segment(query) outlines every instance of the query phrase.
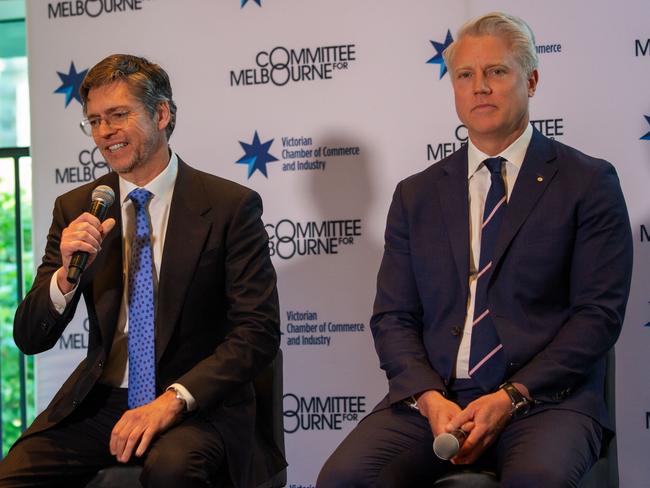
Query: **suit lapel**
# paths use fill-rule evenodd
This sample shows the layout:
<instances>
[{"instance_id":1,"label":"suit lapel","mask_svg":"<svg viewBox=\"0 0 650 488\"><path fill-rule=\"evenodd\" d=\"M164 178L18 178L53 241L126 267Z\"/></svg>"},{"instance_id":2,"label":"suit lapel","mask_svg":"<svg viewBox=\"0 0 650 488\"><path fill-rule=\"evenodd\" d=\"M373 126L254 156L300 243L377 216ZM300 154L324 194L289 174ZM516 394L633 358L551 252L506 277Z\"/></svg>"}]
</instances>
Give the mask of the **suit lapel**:
<instances>
[{"instance_id":1,"label":"suit lapel","mask_svg":"<svg viewBox=\"0 0 650 488\"><path fill-rule=\"evenodd\" d=\"M495 249L493 261L495 265L499 263L511 242L522 225L543 194L558 169L549 163L556 157L551 142L538 131L534 129L533 135L510 198L501 227Z\"/></svg>"},{"instance_id":2,"label":"suit lapel","mask_svg":"<svg viewBox=\"0 0 650 488\"><path fill-rule=\"evenodd\" d=\"M210 209L203 187L194 170L179 159L179 168L172 198L163 252L158 290L156 318L156 361L160 359L169 341L181 310L200 255L211 227L210 222L203 217Z\"/></svg>"},{"instance_id":3,"label":"suit lapel","mask_svg":"<svg viewBox=\"0 0 650 488\"><path fill-rule=\"evenodd\" d=\"M453 256L462 289L467 293L469 269L469 223L467 164L467 147L465 146L449 158L444 168L445 175L436 181L443 216L449 236Z\"/></svg>"},{"instance_id":4,"label":"suit lapel","mask_svg":"<svg viewBox=\"0 0 650 488\"><path fill-rule=\"evenodd\" d=\"M102 249L92 266L92 272L87 277L92 283L93 304L104 346L107 349L112 344L123 295L122 233L121 204L118 179L116 173L111 173L106 177L107 181L98 180L97 184L105 184L111 187L115 194L115 203L108 209L107 218L111 217L116 220L115 228L108 234L102 243Z\"/></svg>"}]
</instances>

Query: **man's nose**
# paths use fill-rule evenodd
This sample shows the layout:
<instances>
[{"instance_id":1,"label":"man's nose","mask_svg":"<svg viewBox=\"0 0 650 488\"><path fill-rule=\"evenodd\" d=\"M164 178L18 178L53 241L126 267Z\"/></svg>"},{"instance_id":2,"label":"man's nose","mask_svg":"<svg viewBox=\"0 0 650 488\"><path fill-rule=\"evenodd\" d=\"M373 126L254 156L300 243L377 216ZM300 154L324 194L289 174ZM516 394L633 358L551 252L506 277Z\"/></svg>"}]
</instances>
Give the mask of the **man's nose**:
<instances>
[{"instance_id":1,"label":"man's nose","mask_svg":"<svg viewBox=\"0 0 650 488\"><path fill-rule=\"evenodd\" d=\"M105 138L113 134L115 130L110 124L107 120L102 118L99 122L99 126L96 131L97 137L100 138Z\"/></svg>"},{"instance_id":2,"label":"man's nose","mask_svg":"<svg viewBox=\"0 0 650 488\"><path fill-rule=\"evenodd\" d=\"M483 94L492 92L486 76L482 73L478 73L474 78L474 92Z\"/></svg>"}]
</instances>

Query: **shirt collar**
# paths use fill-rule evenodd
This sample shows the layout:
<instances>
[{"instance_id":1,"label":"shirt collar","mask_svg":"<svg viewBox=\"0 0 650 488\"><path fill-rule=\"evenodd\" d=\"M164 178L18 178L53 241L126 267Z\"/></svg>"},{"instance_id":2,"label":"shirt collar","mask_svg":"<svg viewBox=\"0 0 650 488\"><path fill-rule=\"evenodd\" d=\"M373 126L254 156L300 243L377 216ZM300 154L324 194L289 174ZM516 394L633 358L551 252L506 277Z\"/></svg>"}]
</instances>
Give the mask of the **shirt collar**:
<instances>
[{"instance_id":1,"label":"shirt collar","mask_svg":"<svg viewBox=\"0 0 650 488\"><path fill-rule=\"evenodd\" d=\"M166 201L171 201L171 195L172 195L178 170L178 157L172 150L169 162L163 171L147 184L143 187L152 193L155 197L163 199ZM119 176L119 189L123 205L128 199L128 193L139 187Z\"/></svg>"},{"instance_id":2,"label":"shirt collar","mask_svg":"<svg viewBox=\"0 0 650 488\"><path fill-rule=\"evenodd\" d=\"M500 153L494 157L499 156L504 158L511 164L515 165L517 168L521 168L528 146L532 138L533 129L531 124L527 124L527 126L523 133L510 145ZM486 159L493 157L486 154L481 151L474 145L472 141L468 137L468 179L478 170L481 163Z\"/></svg>"}]
</instances>

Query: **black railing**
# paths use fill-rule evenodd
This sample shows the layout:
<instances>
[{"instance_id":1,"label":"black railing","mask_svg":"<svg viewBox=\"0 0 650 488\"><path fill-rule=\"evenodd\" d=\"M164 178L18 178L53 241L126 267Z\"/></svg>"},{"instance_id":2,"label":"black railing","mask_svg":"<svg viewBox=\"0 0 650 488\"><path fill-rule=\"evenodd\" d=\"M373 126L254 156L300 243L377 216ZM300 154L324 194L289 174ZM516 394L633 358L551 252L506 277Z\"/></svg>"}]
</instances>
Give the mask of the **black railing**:
<instances>
[{"instance_id":1,"label":"black railing","mask_svg":"<svg viewBox=\"0 0 650 488\"><path fill-rule=\"evenodd\" d=\"M23 241L22 208L21 202L20 159L29 156L29 148L0 148L0 159L13 159L14 183L14 217L15 239L16 283L16 303L20 302L24 295ZM19 366L19 370L20 422L21 430L25 430L27 423L27 367L25 355L20 351L18 356ZM2 448L4 439L3 426L3 401L1 393L0 396L0 460L4 454ZM0 393L2 390L2 364L0 364ZM2 337L0 334L0 351L2 348Z\"/></svg>"}]
</instances>

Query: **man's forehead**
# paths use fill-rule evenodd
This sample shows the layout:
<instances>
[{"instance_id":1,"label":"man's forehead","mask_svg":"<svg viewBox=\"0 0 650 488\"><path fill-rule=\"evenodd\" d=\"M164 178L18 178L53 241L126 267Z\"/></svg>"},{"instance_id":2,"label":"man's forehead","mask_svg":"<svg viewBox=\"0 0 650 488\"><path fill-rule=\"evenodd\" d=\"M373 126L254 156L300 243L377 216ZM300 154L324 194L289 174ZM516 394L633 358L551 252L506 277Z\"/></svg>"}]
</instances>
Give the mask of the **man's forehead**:
<instances>
[{"instance_id":1,"label":"man's forehead","mask_svg":"<svg viewBox=\"0 0 650 488\"><path fill-rule=\"evenodd\" d=\"M464 64L469 63L474 64L477 60L482 64L488 65L509 64L514 61L513 54L505 39L499 36L490 35L476 36L467 35L459 39L454 58L455 69Z\"/></svg>"},{"instance_id":2,"label":"man's forehead","mask_svg":"<svg viewBox=\"0 0 650 488\"><path fill-rule=\"evenodd\" d=\"M138 101L134 94L132 89L129 84L121 80L118 80L91 88L88 92L86 106L87 112L91 109L98 109L105 110L109 109L113 106L131 104Z\"/></svg>"}]
</instances>

